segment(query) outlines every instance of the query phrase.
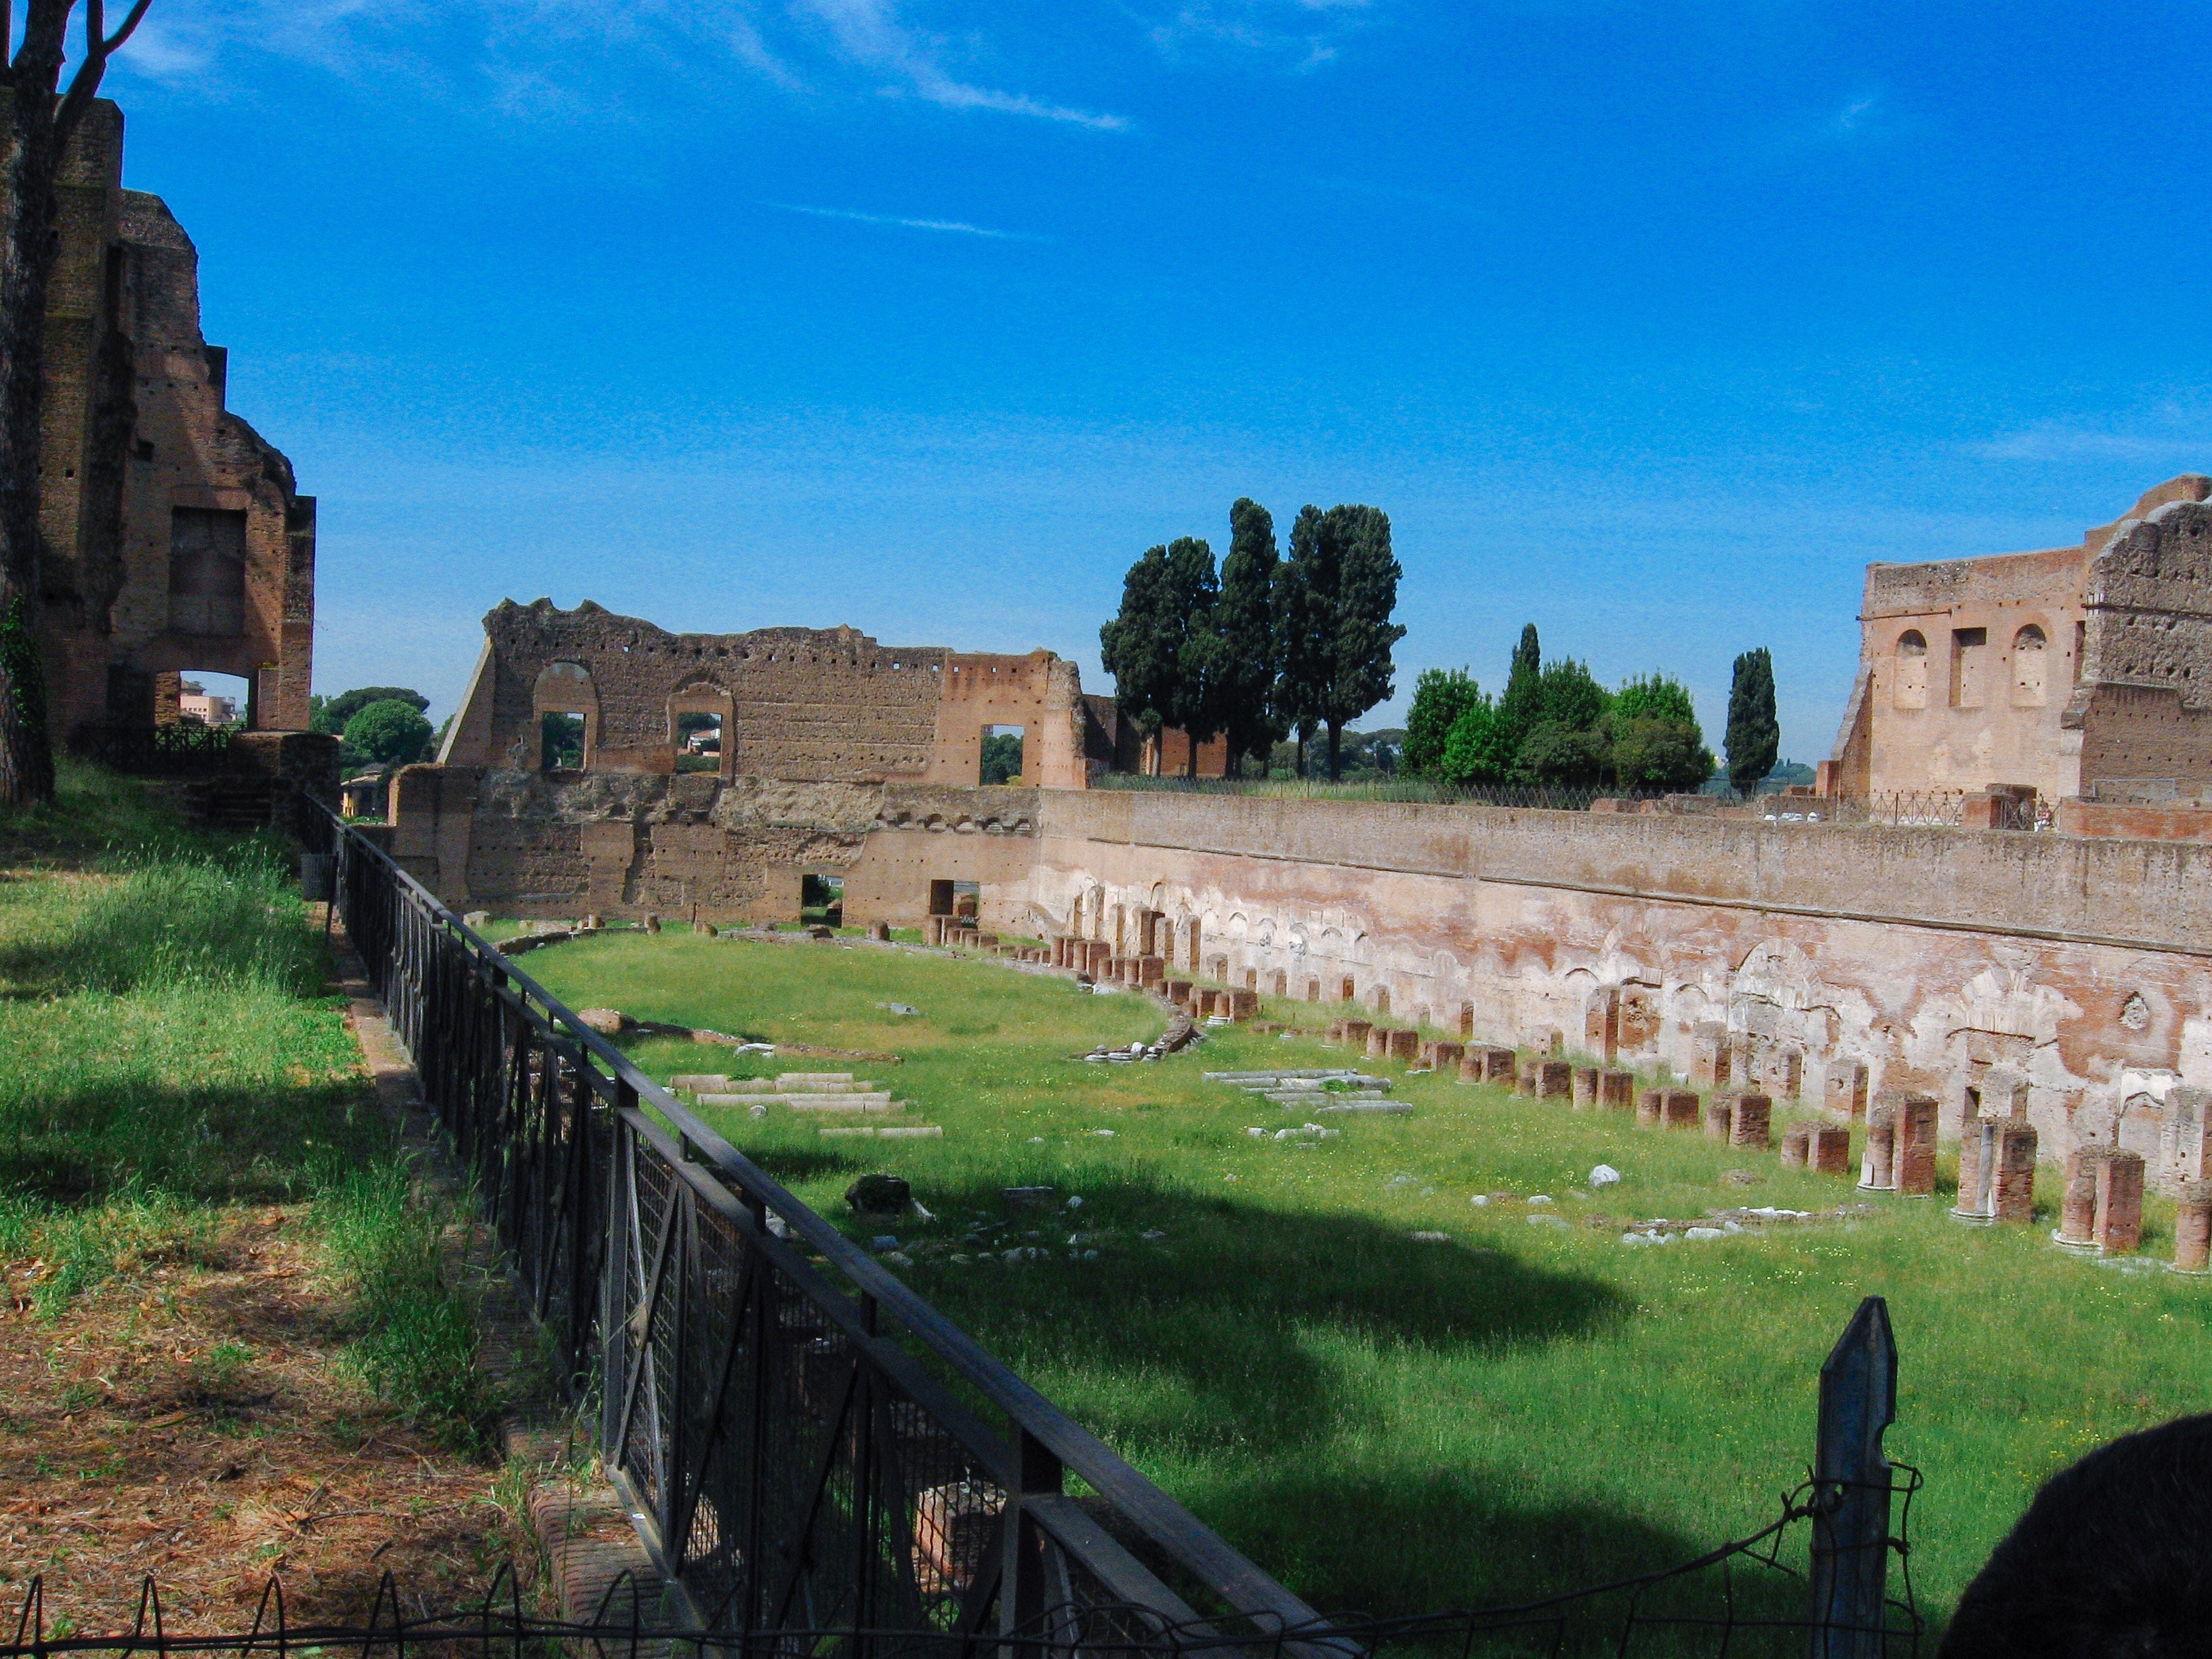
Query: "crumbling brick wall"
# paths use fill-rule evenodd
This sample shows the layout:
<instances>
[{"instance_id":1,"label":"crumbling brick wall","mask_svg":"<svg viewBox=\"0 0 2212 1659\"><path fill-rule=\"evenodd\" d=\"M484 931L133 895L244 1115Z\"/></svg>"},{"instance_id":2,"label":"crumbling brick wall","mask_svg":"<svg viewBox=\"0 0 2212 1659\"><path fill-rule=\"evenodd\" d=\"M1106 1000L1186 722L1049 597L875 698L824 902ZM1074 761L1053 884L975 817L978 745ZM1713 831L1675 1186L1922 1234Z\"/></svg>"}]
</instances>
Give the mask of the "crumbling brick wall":
<instances>
[{"instance_id":1,"label":"crumbling brick wall","mask_svg":"<svg viewBox=\"0 0 2212 1659\"><path fill-rule=\"evenodd\" d=\"M46 316L47 390L42 441L40 623L53 728L62 738L88 725L147 725L173 711L176 677L195 672L234 674L248 680L248 721L258 730L301 730L307 725L313 617L314 500L298 494L289 462L224 405L226 355L201 337L196 249L158 197L122 188L124 119L112 102L95 101L65 155L58 190L60 249ZM185 546L198 520L179 534L179 514L220 520L225 560L223 589L212 599L195 586L204 572Z\"/></svg>"}]
</instances>

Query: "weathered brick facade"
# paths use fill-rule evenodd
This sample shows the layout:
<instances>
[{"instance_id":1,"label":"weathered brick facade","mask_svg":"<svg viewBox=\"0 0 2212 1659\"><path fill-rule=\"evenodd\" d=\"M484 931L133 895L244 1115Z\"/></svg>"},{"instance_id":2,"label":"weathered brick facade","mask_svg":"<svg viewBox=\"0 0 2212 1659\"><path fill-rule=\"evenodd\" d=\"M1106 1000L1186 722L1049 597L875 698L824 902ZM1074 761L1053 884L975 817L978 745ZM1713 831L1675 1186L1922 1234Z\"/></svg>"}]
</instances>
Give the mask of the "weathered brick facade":
<instances>
[{"instance_id":1,"label":"weathered brick facade","mask_svg":"<svg viewBox=\"0 0 2212 1659\"><path fill-rule=\"evenodd\" d=\"M307 726L313 613L314 500L297 494L290 463L224 405L226 354L201 337L195 247L159 197L122 188L124 118L113 103L100 100L88 112L66 154L58 193L60 249L48 305L42 475L41 624L53 732L62 740L88 726L145 725L175 718L180 672L238 674L249 684L247 723L258 730L302 730Z\"/></svg>"},{"instance_id":2,"label":"weathered brick facade","mask_svg":"<svg viewBox=\"0 0 2212 1659\"><path fill-rule=\"evenodd\" d=\"M2212 787L2212 478L2188 473L2148 491L2124 519L2087 532L2079 547L1935 562L1869 566L1862 614L1862 664L1832 760L1822 766L1822 793L1854 799L1910 792L2032 786L2046 803L2080 797L2127 800L2203 795ZM2201 828L2183 824L2163 833L2194 836Z\"/></svg>"}]
</instances>

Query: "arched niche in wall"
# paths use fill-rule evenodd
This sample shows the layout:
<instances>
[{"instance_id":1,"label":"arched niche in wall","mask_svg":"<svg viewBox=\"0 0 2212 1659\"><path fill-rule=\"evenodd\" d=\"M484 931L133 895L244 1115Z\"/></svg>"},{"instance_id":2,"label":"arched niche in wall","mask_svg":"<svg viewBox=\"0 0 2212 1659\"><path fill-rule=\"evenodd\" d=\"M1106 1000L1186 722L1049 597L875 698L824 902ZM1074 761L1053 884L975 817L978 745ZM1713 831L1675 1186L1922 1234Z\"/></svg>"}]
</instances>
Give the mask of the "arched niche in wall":
<instances>
[{"instance_id":1,"label":"arched niche in wall","mask_svg":"<svg viewBox=\"0 0 2212 1659\"><path fill-rule=\"evenodd\" d=\"M1920 709L1928 707L1929 683L1928 647L1925 636L1919 629L1908 629L1899 635L1895 644L1892 684L1893 706L1905 709Z\"/></svg>"},{"instance_id":2,"label":"arched niche in wall","mask_svg":"<svg viewBox=\"0 0 2212 1659\"><path fill-rule=\"evenodd\" d=\"M2042 627L2032 623L2021 627L2014 636L2011 655L2011 702L2017 707L2036 707L2045 703L2047 681L2047 637Z\"/></svg>"},{"instance_id":3,"label":"arched niche in wall","mask_svg":"<svg viewBox=\"0 0 2212 1659\"><path fill-rule=\"evenodd\" d=\"M598 692L588 670L577 662L556 661L548 664L537 677L532 693L532 742L537 769L546 772L590 769L597 758L600 736L600 715Z\"/></svg>"},{"instance_id":4,"label":"arched niche in wall","mask_svg":"<svg viewBox=\"0 0 2212 1659\"><path fill-rule=\"evenodd\" d=\"M726 688L702 678L680 685L670 696L667 705L667 740L671 747L671 770L708 771L726 780L737 775L738 747L733 695ZM686 756L701 756L710 741L717 760L711 768L702 764L685 765ZM711 716L715 723L710 732L700 717Z\"/></svg>"}]
</instances>

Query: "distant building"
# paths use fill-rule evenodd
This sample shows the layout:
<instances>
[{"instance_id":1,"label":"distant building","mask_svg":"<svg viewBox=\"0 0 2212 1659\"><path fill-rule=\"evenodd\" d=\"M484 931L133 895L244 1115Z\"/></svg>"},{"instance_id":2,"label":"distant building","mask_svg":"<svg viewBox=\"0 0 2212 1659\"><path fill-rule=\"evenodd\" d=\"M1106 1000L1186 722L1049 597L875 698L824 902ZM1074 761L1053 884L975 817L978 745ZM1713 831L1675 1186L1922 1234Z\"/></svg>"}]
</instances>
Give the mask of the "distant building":
<instances>
[{"instance_id":1,"label":"distant building","mask_svg":"<svg viewBox=\"0 0 2212 1659\"><path fill-rule=\"evenodd\" d=\"M231 725L238 720L235 699L214 695L187 683L177 699L179 716L212 726Z\"/></svg>"},{"instance_id":2,"label":"distant building","mask_svg":"<svg viewBox=\"0 0 2212 1659\"><path fill-rule=\"evenodd\" d=\"M158 197L122 187L124 118L112 101L95 100L71 139L57 186L59 248L47 307L42 448L40 631L53 735L64 743L88 727L155 726L185 714L180 679L198 672L240 676L247 682L245 723L254 730L304 731L307 727L313 612L315 501L297 493L290 462L224 405L227 353L202 338L194 244Z\"/></svg>"},{"instance_id":3,"label":"distant building","mask_svg":"<svg viewBox=\"0 0 2212 1659\"><path fill-rule=\"evenodd\" d=\"M1820 767L1820 793L1853 799L1921 791L1971 791L2005 785L2032 786L2042 799L2173 799L2212 792L2212 477L2187 473L2147 492L2122 520L2087 532L2080 546L1914 564L1875 563L1868 568L1862 613L1862 662L1832 759Z\"/></svg>"}]
</instances>

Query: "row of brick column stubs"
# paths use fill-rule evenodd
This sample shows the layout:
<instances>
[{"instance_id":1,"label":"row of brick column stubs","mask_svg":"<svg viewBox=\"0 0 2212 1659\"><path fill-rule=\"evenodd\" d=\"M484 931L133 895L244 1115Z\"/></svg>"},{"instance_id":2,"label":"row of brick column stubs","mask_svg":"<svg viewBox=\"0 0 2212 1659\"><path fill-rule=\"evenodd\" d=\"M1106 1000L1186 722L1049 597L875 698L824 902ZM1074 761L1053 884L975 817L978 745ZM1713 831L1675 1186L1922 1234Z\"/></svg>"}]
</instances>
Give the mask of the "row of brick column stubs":
<instances>
[{"instance_id":1,"label":"row of brick column stubs","mask_svg":"<svg viewBox=\"0 0 2212 1659\"><path fill-rule=\"evenodd\" d=\"M1931 1196L1934 1193L1937 1103L1931 1097L1897 1091L1882 1091L1868 1109L1860 1185L1866 1191L1893 1191L1906 1196Z\"/></svg>"}]
</instances>

